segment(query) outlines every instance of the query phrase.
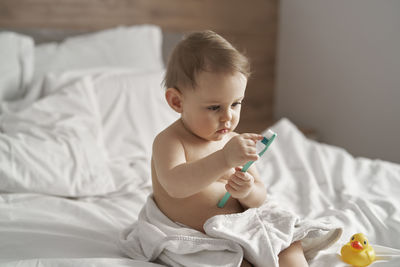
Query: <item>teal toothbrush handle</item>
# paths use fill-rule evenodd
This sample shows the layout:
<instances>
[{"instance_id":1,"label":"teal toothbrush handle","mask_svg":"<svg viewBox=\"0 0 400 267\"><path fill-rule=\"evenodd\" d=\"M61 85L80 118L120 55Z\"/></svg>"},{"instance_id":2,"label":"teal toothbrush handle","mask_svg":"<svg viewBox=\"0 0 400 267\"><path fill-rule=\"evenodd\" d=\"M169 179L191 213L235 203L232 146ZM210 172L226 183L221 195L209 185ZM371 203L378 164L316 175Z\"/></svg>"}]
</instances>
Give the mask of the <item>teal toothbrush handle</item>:
<instances>
[{"instance_id":1,"label":"teal toothbrush handle","mask_svg":"<svg viewBox=\"0 0 400 267\"><path fill-rule=\"evenodd\" d=\"M270 145L275 138L276 136L275 132L270 139L264 138L262 141L263 145L264 143L265 145L264 149L259 153L260 158L263 155ZM232 195L228 192L226 192L222 199L218 202L217 207L222 208L223 208L226 203L230 197ZM246 172L250 166L254 163L254 161L250 161L246 163L241 170L242 172Z\"/></svg>"},{"instance_id":2,"label":"teal toothbrush handle","mask_svg":"<svg viewBox=\"0 0 400 267\"><path fill-rule=\"evenodd\" d=\"M230 197L232 195L228 192L226 192L222 199L219 201L217 206L220 208L224 207L224 206ZM251 161L247 162L241 170L242 172L246 172L250 166L251 166L253 162L254 164L254 161Z\"/></svg>"},{"instance_id":3,"label":"teal toothbrush handle","mask_svg":"<svg viewBox=\"0 0 400 267\"><path fill-rule=\"evenodd\" d=\"M223 208L226 203L230 197L232 195L228 192L226 192L222 199L219 201L217 206L219 207L217 208Z\"/></svg>"}]
</instances>

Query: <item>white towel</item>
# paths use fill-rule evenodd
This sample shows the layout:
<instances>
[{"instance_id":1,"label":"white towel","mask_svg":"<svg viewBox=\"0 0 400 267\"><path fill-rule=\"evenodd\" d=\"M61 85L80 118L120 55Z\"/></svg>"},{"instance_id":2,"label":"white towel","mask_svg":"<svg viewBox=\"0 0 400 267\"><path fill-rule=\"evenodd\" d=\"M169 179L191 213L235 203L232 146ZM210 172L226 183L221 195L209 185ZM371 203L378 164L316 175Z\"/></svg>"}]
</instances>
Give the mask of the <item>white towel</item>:
<instances>
[{"instance_id":1,"label":"white towel","mask_svg":"<svg viewBox=\"0 0 400 267\"><path fill-rule=\"evenodd\" d=\"M301 220L295 215L279 208L275 203L267 202L258 208L249 209L241 213L214 216L206 221L204 227L205 234L172 221L160 211L153 199L151 194L139 215L138 221L122 232L120 240L120 246L127 255L135 259L156 262L172 266L221 266L238 267L244 257L255 266L279 266L277 255L295 241L301 240L304 252L307 259L314 257L319 251L328 247L338 240L342 233L342 229L332 224L315 220Z\"/></svg>"}]
</instances>

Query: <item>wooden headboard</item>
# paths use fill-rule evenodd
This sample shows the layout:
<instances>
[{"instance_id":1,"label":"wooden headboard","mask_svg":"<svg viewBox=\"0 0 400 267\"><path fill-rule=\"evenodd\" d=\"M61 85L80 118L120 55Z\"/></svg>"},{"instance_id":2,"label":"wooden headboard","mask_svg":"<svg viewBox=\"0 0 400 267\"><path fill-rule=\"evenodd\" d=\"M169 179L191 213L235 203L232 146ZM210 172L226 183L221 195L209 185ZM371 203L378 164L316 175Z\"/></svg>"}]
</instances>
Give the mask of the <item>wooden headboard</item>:
<instances>
[{"instance_id":1,"label":"wooden headboard","mask_svg":"<svg viewBox=\"0 0 400 267\"><path fill-rule=\"evenodd\" d=\"M0 28L17 29L36 28L57 29L87 32L122 25L131 25L147 23L159 25L164 31L182 33L199 30L211 29L223 36L249 57L252 65L252 75L248 83L248 87L240 125L237 131L242 132L246 131L259 132L272 123L273 117L273 93L277 32L278 0L254 0L250 1L236 0L83 0L1 0L0 5Z\"/></svg>"}]
</instances>

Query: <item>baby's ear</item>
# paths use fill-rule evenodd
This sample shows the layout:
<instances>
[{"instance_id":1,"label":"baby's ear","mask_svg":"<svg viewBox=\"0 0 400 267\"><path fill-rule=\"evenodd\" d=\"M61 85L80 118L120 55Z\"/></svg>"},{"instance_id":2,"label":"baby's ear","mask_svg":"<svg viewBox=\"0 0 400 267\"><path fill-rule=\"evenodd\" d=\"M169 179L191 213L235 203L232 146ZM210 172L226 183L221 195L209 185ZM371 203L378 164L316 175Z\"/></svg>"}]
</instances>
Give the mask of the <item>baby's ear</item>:
<instances>
[{"instance_id":1,"label":"baby's ear","mask_svg":"<svg viewBox=\"0 0 400 267\"><path fill-rule=\"evenodd\" d=\"M179 113L182 113L182 93L178 90L175 88L167 88L166 92L165 93L165 97L170 107Z\"/></svg>"}]
</instances>

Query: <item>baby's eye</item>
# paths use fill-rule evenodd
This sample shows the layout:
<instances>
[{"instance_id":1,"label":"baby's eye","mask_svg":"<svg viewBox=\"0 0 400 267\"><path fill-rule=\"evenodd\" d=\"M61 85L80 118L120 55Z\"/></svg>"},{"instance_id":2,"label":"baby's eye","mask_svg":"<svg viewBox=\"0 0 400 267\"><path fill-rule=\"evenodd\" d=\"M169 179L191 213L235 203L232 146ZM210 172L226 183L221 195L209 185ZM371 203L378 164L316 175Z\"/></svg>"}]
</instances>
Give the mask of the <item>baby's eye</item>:
<instances>
[{"instance_id":1,"label":"baby's eye","mask_svg":"<svg viewBox=\"0 0 400 267\"><path fill-rule=\"evenodd\" d=\"M207 109L214 111L218 110L219 108L219 106L218 105L215 105L207 107Z\"/></svg>"},{"instance_id":2,"label":"baby's eye","mask_svg":"<svg viewBox=\"0 0 400 267\"><path fill-rule=\"evenodd\" d=\"M241 103L241 102L236 102L231 105L234 107L242 104Z\"/></svg>"}]
</instances>

